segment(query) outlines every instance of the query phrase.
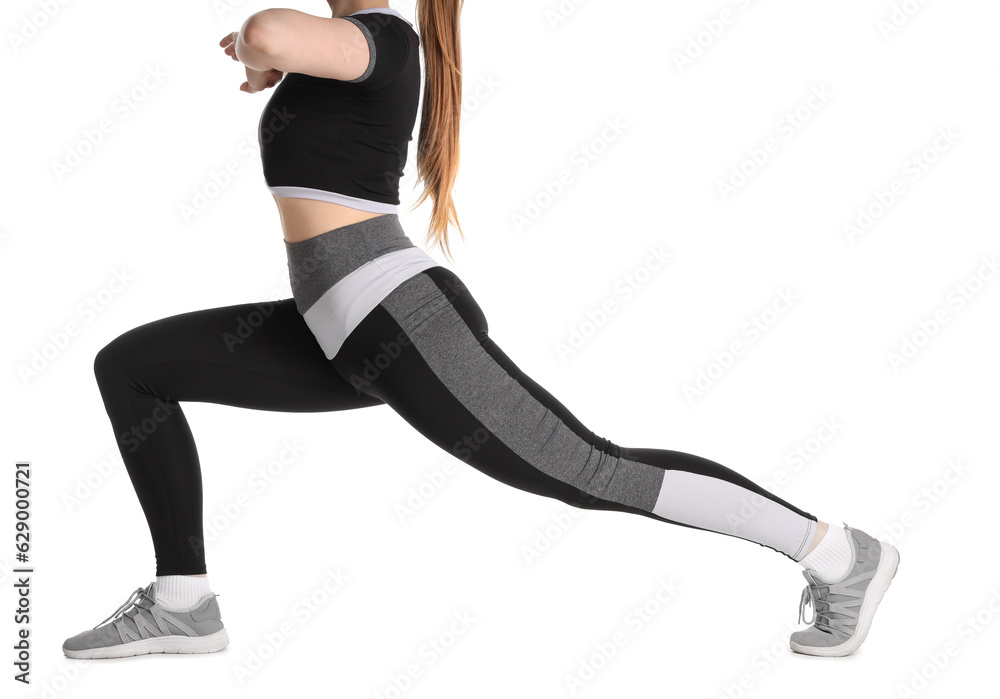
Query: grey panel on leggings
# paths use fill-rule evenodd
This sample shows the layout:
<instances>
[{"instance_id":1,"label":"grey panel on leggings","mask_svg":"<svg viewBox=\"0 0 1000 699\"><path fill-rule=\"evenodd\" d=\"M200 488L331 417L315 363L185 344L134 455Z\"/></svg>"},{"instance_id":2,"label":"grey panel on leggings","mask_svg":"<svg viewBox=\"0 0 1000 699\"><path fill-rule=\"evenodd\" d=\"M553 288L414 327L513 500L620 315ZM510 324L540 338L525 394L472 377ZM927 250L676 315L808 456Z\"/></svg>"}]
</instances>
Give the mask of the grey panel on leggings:
<instances>
[{"instance_id":1,"label":"grey panel on leggings","mask_svg":"<svg viewBox=\"0 0 1000 699\"><path fill-rule=\"evenodd\" d=\"M596 497L652 511L664 476L662 468L621 458L615 458L590 446L536 399L498 364L481 345L438 286L426 274L417 274L385 297L382 304L410 337L414 345L431 369L456 397L488 430L522 458L542 472Z\"/></svg>"},{"instance_id":2,"label":"grey panel on leggings","mask_svg":"<svg viewBox=\"0 0 1000 699\"><path fill-rule=\"evenodd\" d=\"M767 545L796 559L811 539L817 523L730 481L681 470L667 469L621 457L616 458L590 446L533 396L484 349L440 288L426 274L417 274L388 293L381 304L407 333L420 355L443 384L495 437L538 470L591 495L653 513L666 519L713 531L727 533ZM746 514L746 506L753 505L754 511Z\"/></svg>"},{"instance_id":3,"label":"grey panel on leggings","mask_svg":"<svg viewBox=\"0 0 1000 699\"><path fill-rule=\"evenodd\" d=\"M285 243L291 287L299 312L304 315L327 290L358 267L379 256L393 251L416 246L405 233L397 214L387 214L340 227L303 241Z\"/></svg>"}]
</instances>

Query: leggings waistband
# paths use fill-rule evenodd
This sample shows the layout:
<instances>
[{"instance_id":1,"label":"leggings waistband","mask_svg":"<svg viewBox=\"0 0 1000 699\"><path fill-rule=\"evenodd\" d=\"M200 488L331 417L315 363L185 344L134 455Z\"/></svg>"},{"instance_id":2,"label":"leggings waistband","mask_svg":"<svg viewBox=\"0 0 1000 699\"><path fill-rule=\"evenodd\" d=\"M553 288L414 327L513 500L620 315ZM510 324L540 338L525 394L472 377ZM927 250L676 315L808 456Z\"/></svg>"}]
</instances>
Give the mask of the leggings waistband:
<instances>
[{"instance_id":1,"label":"leggings waistband","mask_svg":"<svg viewBox=\"0 0 1000 699\"><path fill-rule=\"evenodd\" d=\"M304 315L329 288L366 263L388 253L417 246L407 237L397 214L387 214L336 228L303 241L293 242L285 241L291 287L299 312Z\"/></svg>"},{"instance_id":2,"label":"leggings waistband","mask_svg":"<svg viewBox=\"0 0 1000 699\"><path fill-rule=\"evenodd\" d=\"M437 265L433 258L407 238L397 214L388 214L334 229L309 239L292 243L285 240L290 281L297 308L319 343L328 359L332 359L357 325L398 286L418 273Z\"/></svg>"}]
</instances>

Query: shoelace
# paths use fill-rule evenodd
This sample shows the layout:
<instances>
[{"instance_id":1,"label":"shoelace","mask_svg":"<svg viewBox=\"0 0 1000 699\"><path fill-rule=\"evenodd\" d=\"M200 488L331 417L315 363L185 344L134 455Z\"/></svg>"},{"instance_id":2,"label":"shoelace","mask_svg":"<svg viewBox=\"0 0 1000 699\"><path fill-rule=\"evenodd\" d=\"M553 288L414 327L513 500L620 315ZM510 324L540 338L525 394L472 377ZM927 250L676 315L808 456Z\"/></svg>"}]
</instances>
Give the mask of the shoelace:
<instances>
[{"instance_id":1,"label":"shoelace","mask_svg":"<svg viewBox=\"0 0 1000 699\"><path fill-rule=\"evenodd\" d=\"M834 620L822 611L817 608L816 602L820 600L819 585L813 585L811 584L804 588L800 599L799 612L799 623L815 624L818 628L832 633ZM813 611L813 618L809 621L805 621L804 614L806 606L811 606Z\"/></svg>"},{"instance_id":2,"label":"shoelace","mask_svg":"<svg viewBox=\"0 0 1000 699\"><path fill-rule=\"evenodd\" d=\"M108 621L113 619L117 620L120 616L124 616L127 612L131 610L130 608L139 604L142 600L146 598L147 593L145 589L140 587L133 591L127 601L119 607L112 615L94 627L96 629Z\"/></svg>"},{"instance_id":3,"label":"shoelace","mask_svg":"<svg viewBox=\"0 0 1000 699\"><path fill-rule=\"evenodd\" d=\"M811 582L803 590L799 607L799 621L804 622L804 611L807 604L813 607L813 620L805 623L812 623L821 630L831 633L835 631L851 634L854 630L849 627L857 624L859 607L865 595L849 588L866 579L870 580L876 571L872 570L867 573L834 583ZM829 599L830 594L848 598L834 603ZM841 617L833 617L830 613L838 613ZM825 588L825 593L821 594L821 588Z\"/></svg>"},{"instance_id":4,"label":"shoelace","mask_svg":"<svg viewBox=\"0 0 1000 699\"><path fill-rule=\"evenodd\" d=\"M806 573L809 584L803 590L800 600L799 611L799 622L811 623L822 631L831 633L837 631L851 635L858 622L860 607L867 592L854 589L859 584L866 581L870 583L875 574L875 569L832 583L825 583ZM872 553L870 549L873 540L866 540L864 544L855 537L857 543L854 567L866 561ZM813 607L813 620L805 622L804 613L807 605ZM829 597L834 595L846 598L836 602L831 601ZM838 613L841 617L832 617L831 613ZM825 588L825 593L821 594L821 588ZM845 528L850 529L845 521Z\"/></svg>"}]
</instances>

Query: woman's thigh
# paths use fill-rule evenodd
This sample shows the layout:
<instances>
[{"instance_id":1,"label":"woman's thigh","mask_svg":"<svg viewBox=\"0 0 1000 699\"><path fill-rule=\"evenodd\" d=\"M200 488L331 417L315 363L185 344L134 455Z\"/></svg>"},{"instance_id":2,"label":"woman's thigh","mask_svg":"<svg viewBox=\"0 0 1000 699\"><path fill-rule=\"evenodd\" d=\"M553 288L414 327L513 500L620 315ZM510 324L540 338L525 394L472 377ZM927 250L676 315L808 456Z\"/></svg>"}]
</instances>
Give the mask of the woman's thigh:
<instances>
[{"instance_id":1,"label":"woman's thigh","mask_svg":"<svg viewBox=\"0 0 1000 699\"><path fill-rule=\"evenodd\" d=\"M487 319L467 288L451 270L438 266L415 275L392 291L353 331L332 361L347 383L381 399L431 442L487 475L516 488L562 500L573 505L595 509L636 510L632 503L612 502L616 494L602 487L616 467L619 447L589 430L555 397L523 373L489 337ZM650 466L643 475L652 483L663 476Z\"/></svg>"},{"instance_id":2,"label":"woman's thigh","mask_svg":"<svg viewBox=\"0 0 1000 699\"><path fill-rule=\"evenodd\" d=\"M320 412L381 405L381 400L365 394L346 382L332 367L299 312L292 298L197 310L154 320L126 331L105 346L95 358L95 372L102 388L114 386L129 392L169 398L173 401L208 402L252 409L293 412Z\"/></svg>"},{"instance_id":3,"label":"woman's thigh","mask_svg":"<svg viewBox=\"0 0 1000 699\"><path fill-rule=\"evenodd\" d=\"M400 284L357 326L332 361L347 382L382 400L431 441L487 475L518 488L584 508L629 512L668 522L744 538L769 547L797 560L815 532L816 518L782 500L722 464L691 454L659 448L623 447L587 428L555 397L527 375L490 339L485 316L460 278L441 266L423 271ZM749 503L755 507L753 516L739 519Z\"/></svg>"}]
</instances>

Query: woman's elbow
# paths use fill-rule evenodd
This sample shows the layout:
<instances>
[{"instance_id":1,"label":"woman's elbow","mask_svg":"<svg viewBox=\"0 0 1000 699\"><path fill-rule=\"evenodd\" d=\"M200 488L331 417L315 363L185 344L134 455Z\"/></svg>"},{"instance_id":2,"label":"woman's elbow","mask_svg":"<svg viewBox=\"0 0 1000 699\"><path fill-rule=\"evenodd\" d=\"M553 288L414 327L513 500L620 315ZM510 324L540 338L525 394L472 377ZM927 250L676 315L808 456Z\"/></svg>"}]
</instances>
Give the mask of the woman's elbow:
<instances>
[{"instance_id":1,"label":"woman's elbow","mask_svg":"<svg viewBox=\"0 0 1000 699\"><path fill-rule=\"evenodd\" d=\"M270 67L262 64L264 58L270 55L270 24L266 10L255 13L247 18L240 30L236 48L237 58L246 65L252 68L263 70Z\"/></svg>"}]
</instances>

